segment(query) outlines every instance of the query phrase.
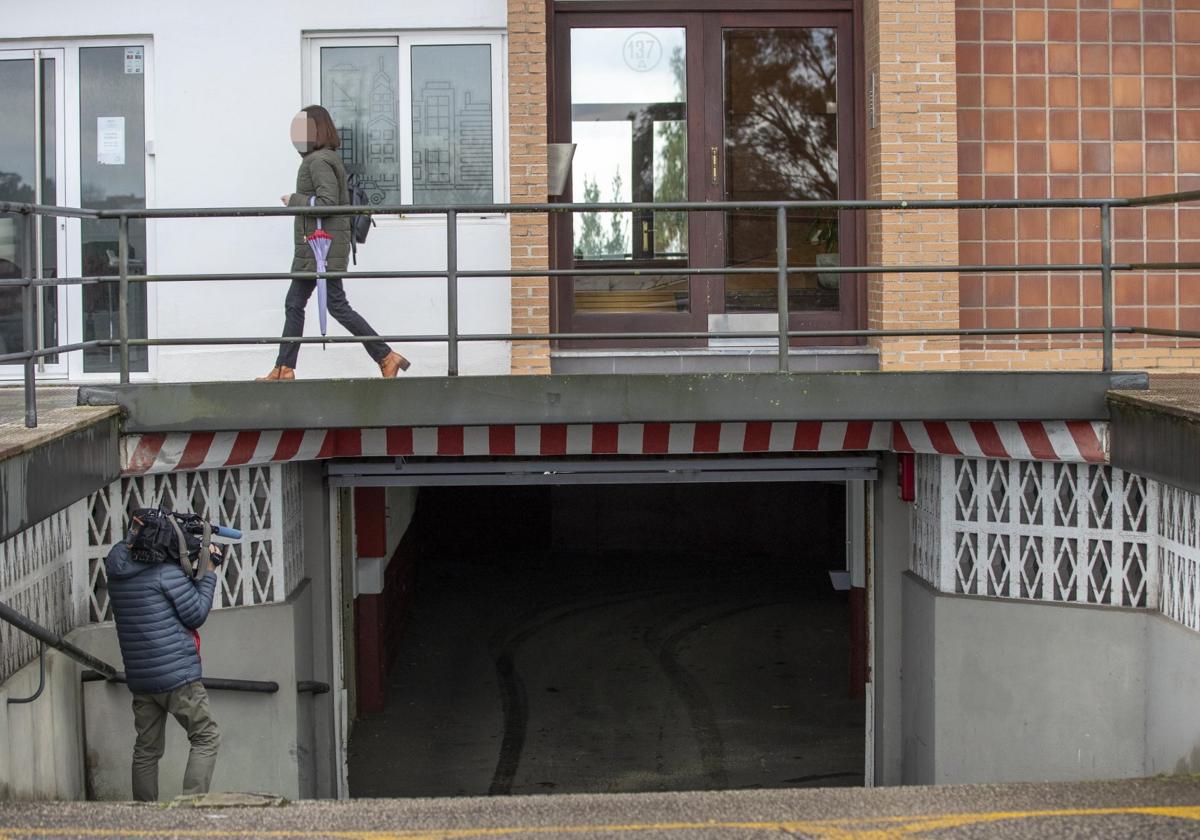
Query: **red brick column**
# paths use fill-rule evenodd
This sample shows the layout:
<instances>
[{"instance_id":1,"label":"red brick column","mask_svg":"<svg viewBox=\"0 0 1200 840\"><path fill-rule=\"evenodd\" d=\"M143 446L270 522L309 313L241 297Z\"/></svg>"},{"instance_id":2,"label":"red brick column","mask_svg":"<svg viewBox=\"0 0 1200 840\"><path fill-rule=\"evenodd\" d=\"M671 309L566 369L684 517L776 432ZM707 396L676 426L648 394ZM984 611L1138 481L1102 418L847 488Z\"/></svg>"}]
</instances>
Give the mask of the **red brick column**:
<instances>
[{"instance_id":1,"label":"red brick column","mask_svg":"<svg viewBox=\"0 0 1200 840\"><path fill-rule=\"evenodd\" d=\"M511 199L512 203L543 203L547 201L547 116L546 25L544 0L508 0L509 135ZM547 277L514 278L511 283L512 333L544 333L549 331L550 289ZM544 214L513 214L511 222L511 256L513 269L544 269L548 267L549 246L548 221ZM513 345L510 370L514 374L550 373L549 346L544 342L521 342Z\"/></svg>"},{"instance_id":2,"label":"red brick column","mask_svg":"<svg viewBox=\"0 0 1200 840\"><path fill-rule=\"evenodd\" d=\"M866 72L876 78L877 126L867 128L867 197L874 199L953 199L958 197L955 59L955 0L866 0L865 9ZM877 329L957 328L959 299L957 273L872 275L868 279L868 325ZM958 260L958 222L956 212L923 210L874 213L867 214L868 261L873 264L955 264ZM882 369L917 368L931 370L958 367L958 339L903 338L877 341Z\"/></svg>"}]
</instances>

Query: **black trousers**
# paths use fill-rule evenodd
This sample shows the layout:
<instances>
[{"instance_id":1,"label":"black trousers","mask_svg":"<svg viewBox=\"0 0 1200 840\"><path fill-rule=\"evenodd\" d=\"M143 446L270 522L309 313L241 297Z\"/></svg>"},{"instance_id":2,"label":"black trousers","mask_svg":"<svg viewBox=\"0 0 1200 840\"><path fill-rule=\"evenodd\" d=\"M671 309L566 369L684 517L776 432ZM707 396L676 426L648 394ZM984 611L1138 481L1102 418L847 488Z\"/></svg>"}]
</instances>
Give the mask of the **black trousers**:
<instances>
[{"instance_id":1,"label":"black trousers","mask_svg":"<svg viewBox=\"0 0 1200 840\"><path fill-rule=\"evenodd\" d=\"M327 301L329 314L351 333L356 336L374 336L379 334L349 305L341 279L329 279ZM305 307L316 287L316 280L293 279L285 300L285 321L283 337L302 336L305 320ZM292 342L282 342L276 364L294 369L297 365L297 360L300 344ZM382 341L364 342L364 348L376 363L381 362L391 351L390 347Z\"/></svg>"}]
</instances>

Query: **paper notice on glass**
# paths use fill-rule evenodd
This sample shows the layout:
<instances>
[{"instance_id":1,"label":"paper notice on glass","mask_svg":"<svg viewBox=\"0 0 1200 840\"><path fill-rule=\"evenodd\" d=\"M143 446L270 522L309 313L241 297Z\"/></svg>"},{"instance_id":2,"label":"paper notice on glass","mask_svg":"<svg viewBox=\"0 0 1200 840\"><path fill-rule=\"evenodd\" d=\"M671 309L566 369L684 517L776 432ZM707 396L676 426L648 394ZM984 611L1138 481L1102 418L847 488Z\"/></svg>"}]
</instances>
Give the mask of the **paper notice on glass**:
<instances>
[{"instance_id":1,"label":"paper notice on glass","mask_svg":"<svg viewBox=\"0 0 1200 840\"><path fill-rule=\"evenodd\" d=\"M125 74L143 74L144 62L144 47L126 47L124 50L124 70Z\"/></svg>"},{"instance_id":2,"label":"paper notice on glass","mask_svg":"<svg viewBox=\"0 0 1200 840\"><path fill-rule=\"evenodd\" d=\"M100 165L125 165L125 117L97 117L97 160Z\"/></svg>"}]
</instances>

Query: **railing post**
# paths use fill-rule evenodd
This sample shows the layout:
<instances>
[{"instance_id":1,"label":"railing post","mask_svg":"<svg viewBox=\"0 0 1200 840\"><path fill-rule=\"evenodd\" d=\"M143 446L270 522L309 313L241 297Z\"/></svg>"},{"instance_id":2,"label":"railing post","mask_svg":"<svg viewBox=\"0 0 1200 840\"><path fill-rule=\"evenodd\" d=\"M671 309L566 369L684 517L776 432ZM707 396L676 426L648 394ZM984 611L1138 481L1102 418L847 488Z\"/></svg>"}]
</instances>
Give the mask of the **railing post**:
<instances>
[{"instance_id":1,"label":"railing post","mask_svg":"<svg viewBox=\"0 0 1200 840\"><path fill-rule=\"evenodd\" d=\"M1111 205L1103 204L1100 209L1101 265L1103 320L1103 371L1110 372L1113 368L1113 290L1111 223Z\"/></svg>"},{"instance_id":2,"label":"railing post","mask_svg":"<svg viewBox=\"0 0 1200 840\"><path fill-rule=\"evenodd\" d=\"M119 272L118 307L118 330L120 383L127 384L130 380L128 300L128 261L129 235L128 230L129 218L122 214L118 219L118 250Z\"/></svg>"},{"instance_id":3,"label":"railing post","mask_svg":"<svg viewBox=\"0 0 1200 840\"><path fill-rule=\"evenodd\" d=\"M22 292L23 348L29 354L24 361L24 375L25 425L30 428L37 427L36 376L36 358L33 353L37 350L37 321L36 295L39 290L33 284L34 240L38 217L31 210L27 210L24 218L23 267L22 273L25 281Z\"/></svg>"},{"instance_id":4,"label":"railing post","mask_svg":"<svg viewBox=\"0 0 1200 840\"><path fill-rule=\"evenodd\" d=\"M457 293L458 271L457 248L457 211L449 208L446 212L447 232L447 316L448 356L448 376L457 376L459 367L458 354L458 318Z\"/></svg>"},{"instance_id":5,"label":"railing post","mask_svg":"<svg viewBox=\"0 0 1200 840\"><path fill-rule=\"evenodd\" d=\"M789 341L788 337L789 325L788 300L788 265L787 216L785 207L778 207L777 212L777 263L778 267L777 280L778 336L779 371L785 373L789 372Z\"/></svg>"}]
</instances>

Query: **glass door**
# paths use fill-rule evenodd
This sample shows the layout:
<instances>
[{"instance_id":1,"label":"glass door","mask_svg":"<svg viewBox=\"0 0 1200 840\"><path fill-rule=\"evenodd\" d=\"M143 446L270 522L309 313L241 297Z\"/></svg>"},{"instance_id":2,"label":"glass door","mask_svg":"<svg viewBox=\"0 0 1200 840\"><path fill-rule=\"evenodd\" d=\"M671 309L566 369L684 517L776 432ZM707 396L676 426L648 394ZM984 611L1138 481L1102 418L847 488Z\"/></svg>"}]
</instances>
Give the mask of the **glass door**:
<instances>
[{"instance_id":1,"label":"glass door","mask_svg":"<svg viewBox=\"0 0 1200 840\"><path fill-rule=\"evenodd\" d=\"M555 48L560 52L556 121L557 136L576 144L566 200L590 204L695 200L701 187L695 176L700 145L688 141L703 130L703 109L697 105L701 73L698 50L699 15L634 15L600 15L562 16ZM558 266L586 270L588 275L562 280L556 286L557 318L574 331L702 331L706 328L707 288L699 277L682 272L695 265L696 232L686 211L581 212L555 219ZM605 274L613 268L638 269L637 275Z\"/></svg>"},{"instance_id":2,"label":"glass door","mask_svg":"<svg viewBox=\"0 0 1200 840\"><path fill-rule=\"evenodd\" d=\"M720 112L707 124L708 146L714 165L706 197L718 201L823 200L850 199L856 197L849 16L833 14L724 14L706 21L706 46L719 60ZM830 272L794 274L789 278L788 307L792 329L854 328L858 317L858 277ZM852 265L856 235L854 213L828 210L803 210L788 213L788 265L811 267L840 265L845 251ZM776 267L777 218L774 211L736 211L726 214L707 230L727 267ZM765 275L727 275L711 295L712 312L735 316L725 322L736 325L738 315L777 314L777 284L775 276Z\"/></svg>"},{"instance_id":3,"label":"glass door","mask_svg":"<svg viewBox=\"0 0 1200 840\"><path fill-rule=\"evenodd\" d=\"M581 203L699 201L756 201L855 198L857 190L853 96L852 16L848 13L578 13L556 15L554 141L577 144L565 200ZM776 267L776 213L645 211L618 213L600 211L556 219L555 267L588 270L587 276L560 279L555 285L557 329L562 332L744 330L772 330L777 298L775 275L721 274L722 267ZM860 278L832 273L793 274L787 295L792 329L854 328L858 322ZM788 264L798 266L836 265L856 250L854 214L807 210L788 214ZM636 276L604 274L617 266L640 269ZM703 274L662 274L663 269L705 269ZM671 347L704 343L680 340Z\"/></svg>"},{"instance_id":4,"label":"glass door","mask_svg":"<svg viewBox=\"0 0 1200 840\"><path fill-rule=\"evenodd\" d=\"M77 51L78 81L79 182L81 206L94 209L145 208L147 199L145 78L146 50L142 45L80 46ZM76 226L81 277L118 275L118 223L115 219L83 220ZM117 338L119 317L117 284L84 285L78 299L82 320L82 339L88 340ZM129 288L129 337L144 338L148 335L148 284L132 283ZM145 219L134 219L129 222L129 273L144 274L147 268L147 231ZM119 370L119 350L115 346L92 348L83 353L81 374L110 374ZM130 347L130 369L136 373L149 371L148 347Z\"/></svg>"},{"instance_id":5,"label":"glass door","mask_svg":"<svg viewBox=\"0 0 1200 840\"><path fill-rule=\"evenodd\" d=\"M63 86L62 53L58 50L0 50L0 142L0 201L65 205L63 178ZM59 220L39 217L28 253L32 254L32 266L25 265L27 252L25 218L20 214L0 214L0 278L19 278L31 272L48 278L58 276L65 262ZM37 345L44 347L62 343L66 322L65 292L48 286L37 293ZM0 354L25 350L22 310L22 290L14 287L0 288ZM65 376L65 365L60 357L46 357L39 366L39 375ZM0 379L21 377L21 364L0 364Z\"/></svg>"}]
</instances>

